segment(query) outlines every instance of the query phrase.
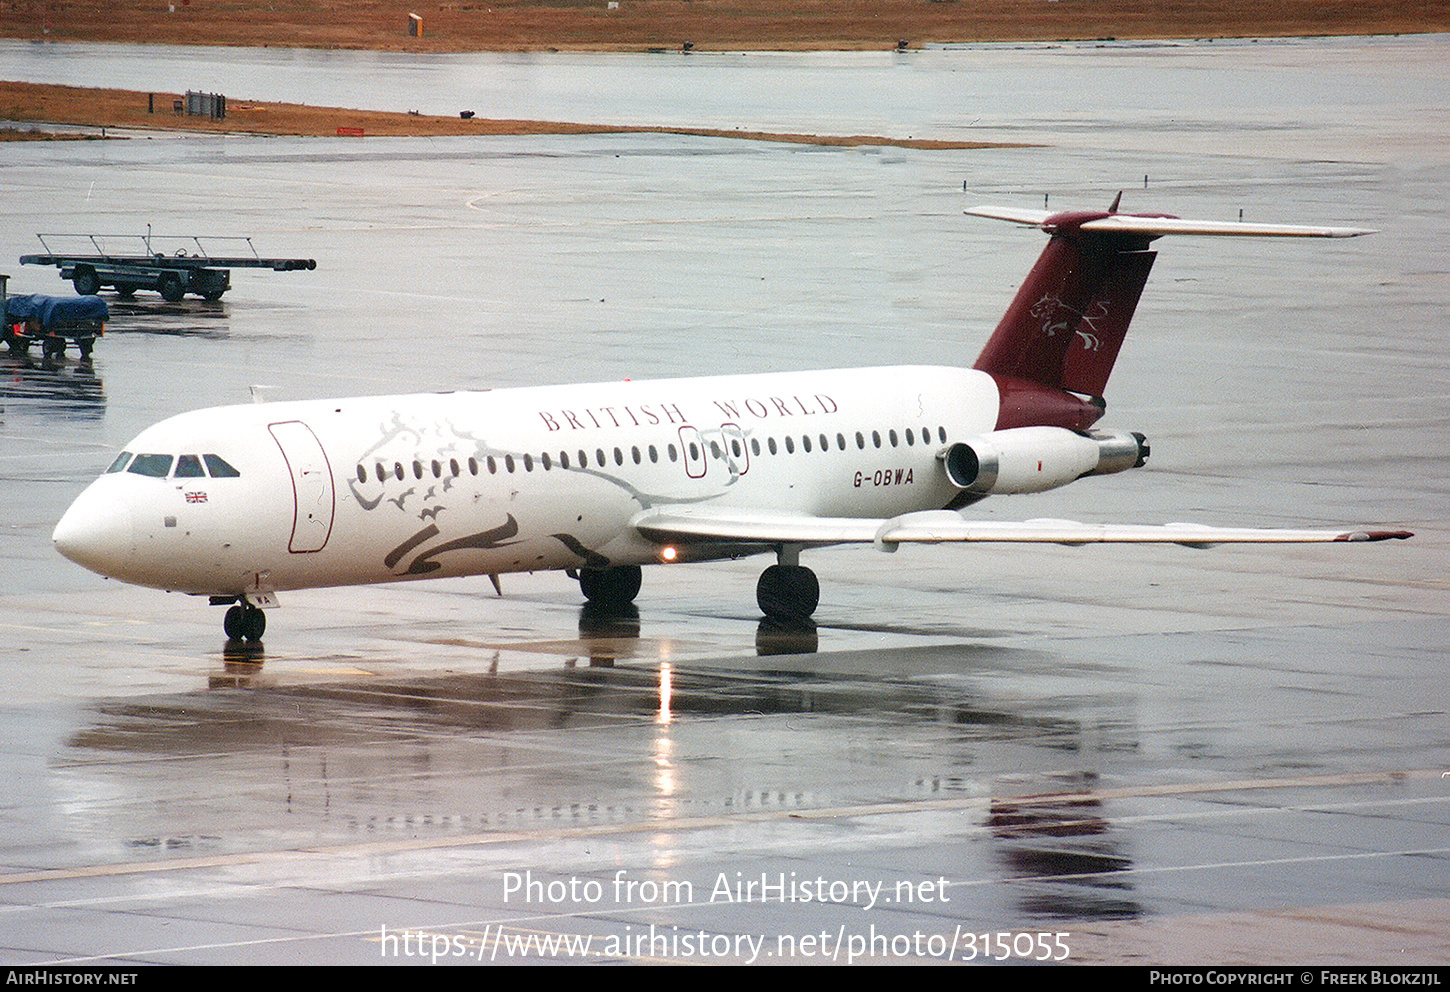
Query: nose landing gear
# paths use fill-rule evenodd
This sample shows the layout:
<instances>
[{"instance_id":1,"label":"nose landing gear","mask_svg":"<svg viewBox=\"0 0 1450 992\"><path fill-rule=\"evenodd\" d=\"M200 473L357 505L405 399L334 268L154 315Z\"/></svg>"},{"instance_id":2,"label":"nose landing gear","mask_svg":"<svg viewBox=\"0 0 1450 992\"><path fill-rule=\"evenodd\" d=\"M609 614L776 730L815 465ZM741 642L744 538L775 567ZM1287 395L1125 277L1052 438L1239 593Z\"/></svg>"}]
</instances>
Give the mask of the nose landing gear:
<instances>
[{"instance_id":1,"label":"nose landing gear","mask_svg":"<svg viewBox=\"0 0 1450 992\"><path fill-rule=\"evenodd\" d=\"M230 640L255 642L260 640L266 628L266 617L264 611L249 604L237 604L230 607L225 614L223 625L224 630Z\"/></svg>"}]
</instances>

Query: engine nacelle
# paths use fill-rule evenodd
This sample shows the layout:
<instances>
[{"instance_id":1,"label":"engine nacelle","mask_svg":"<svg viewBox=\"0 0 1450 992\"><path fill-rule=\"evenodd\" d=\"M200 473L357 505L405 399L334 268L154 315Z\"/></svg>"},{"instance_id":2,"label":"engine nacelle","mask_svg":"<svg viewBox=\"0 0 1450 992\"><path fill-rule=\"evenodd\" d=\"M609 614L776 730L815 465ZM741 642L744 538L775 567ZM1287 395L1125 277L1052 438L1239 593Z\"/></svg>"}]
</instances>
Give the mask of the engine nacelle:
<instances>
[{"instance_id":1,"label":"engine nacelle","mask_svg":"<svg viewBox=\"0 0 1450 992\"><path fill-rule=\"evenodd\" d=\"M1064 485L1084 476L1112 474L1143 465L1150 451L1142 434L1114 431L1075 432L1064 428L1043 426L1001 430L950 445L937 454L949 481L960 490L977 495L1043 492Z\"/></svg>"}]
</instances>

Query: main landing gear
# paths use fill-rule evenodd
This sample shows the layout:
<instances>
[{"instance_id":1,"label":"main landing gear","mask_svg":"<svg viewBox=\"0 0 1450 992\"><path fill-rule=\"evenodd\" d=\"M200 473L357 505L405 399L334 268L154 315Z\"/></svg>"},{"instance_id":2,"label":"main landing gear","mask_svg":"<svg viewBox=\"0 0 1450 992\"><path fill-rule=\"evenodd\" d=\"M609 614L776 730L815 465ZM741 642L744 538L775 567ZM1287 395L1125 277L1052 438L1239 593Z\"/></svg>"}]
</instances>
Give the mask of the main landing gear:
<instances>
[{"instance_id":1,"label":"main landing gear","mask_svg":"<svg viewBox=\"0 0 1450 992\"><path fill-rule=\"evenodd\" d=\"M758 580L756 593L758 605L767 618L788 621L806 620L813 614L819 604L820 588L818 580L812 570L799 564L799 545L783 545L777 551L777 563L765 569Z\"/></svg>"},{"instance_id":2,"label":"main landing gear","mask_svg":"<svg viewBox=\"0 0 1450 992\"><path fill-rule=\"evenodd\" d=\"M578 570L578 578L582 592L589 603L602 608L618 608L630 605L639 593L642 583L642 570L639 565L602 568L586 568Z\"/></svg>"},{"instance_id":3,"label":"main landing gear","mask_svg":"<svg viewBox=\"0 0 1450 992\"><path fill-rule=\"evenodd\" d=\"M224 630L230 640L255 642L261 639L266 627L266 617L264 611L247 603L239 603L228 608L223 621Z\"/></svg>"},{"instance_id":4,"label":"main landing gear","mask_svg":"<svg viewBox=\"0 0 1450 992\"><path fill-rule=\"evenodd\" d=\"M812 570L799 564L799 546L782 546L777 553L777 563L765 569L758 581L756 593L758 606L768 619L785 621L800 621L809 619L819 605L820 591L819 581ZM577 577L583 594L591 606L606 609L619 609L630 605L640 591L643 573L639 566L616 566L605 568L586 568L578 570Z\"/></svg>"}]
</instances>

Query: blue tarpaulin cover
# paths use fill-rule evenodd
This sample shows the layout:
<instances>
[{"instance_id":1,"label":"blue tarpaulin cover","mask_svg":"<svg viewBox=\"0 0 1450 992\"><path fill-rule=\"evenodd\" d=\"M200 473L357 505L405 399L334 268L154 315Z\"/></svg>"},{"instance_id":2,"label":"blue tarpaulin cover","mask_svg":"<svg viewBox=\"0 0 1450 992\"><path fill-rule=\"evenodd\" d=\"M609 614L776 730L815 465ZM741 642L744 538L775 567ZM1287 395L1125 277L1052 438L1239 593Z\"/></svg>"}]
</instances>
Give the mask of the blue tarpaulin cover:
<instances>
[{"instance_id":1,"label":"blue tarpaulin cover","mask_svg":"<svg viewBox=\"0 0 1450 992\"><path fill-rule=\"evenodd\" d=\"M39 318L42 328L47 331L82 321L107 321L109 314L106 302L98 296L56 297L39 294L8 296L5 303L7 324L23 321L33 316Z\"/></svg>"}]
</instances>

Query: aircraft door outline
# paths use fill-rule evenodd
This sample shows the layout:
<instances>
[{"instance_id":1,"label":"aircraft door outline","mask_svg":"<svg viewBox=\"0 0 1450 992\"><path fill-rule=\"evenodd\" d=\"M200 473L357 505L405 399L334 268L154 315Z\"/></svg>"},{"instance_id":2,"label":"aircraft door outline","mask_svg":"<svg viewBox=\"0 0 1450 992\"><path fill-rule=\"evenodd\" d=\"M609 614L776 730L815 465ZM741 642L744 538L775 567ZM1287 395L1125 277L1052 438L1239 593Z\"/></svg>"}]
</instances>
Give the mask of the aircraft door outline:
<instances>
[{"instance_id":1,"label":"aircraft door outline","mask_svg":"<svg viewBox=\"0 0 1450 992\"><path fill-rule=\"evenodd\" d=\"M682 451L682 457L687 475L693 479L703 478L707 472L708 462L704 444L697 428L687 425L678 428Z\"/></svg>"},{"instance_id":2,"label":"aircraft door outline","mask_svg":"<svg viewBox=\"0 0 1450 992\"><path fill-rule=\"evenodd\" d=\"M326 453L313 431L302 421L289 421L269 424L268 429L281 451L290 473L294 498L294 519L288 550L292 553L313 553L323 550L330 536L335 514L335 489Z\"/></svg>"},{"instance_id":3,"label":"aircraft door outline","mask_svg":"<svg viewBox=\"0 0 1450 992\"><path fill-rule=\"evenodd\" d=\"M744 430L737 424L728 422L721 425L722 441L724 456L734 476L742 476L748 472L750 464L749 448Z\"/></svg>"}]
</instances>

